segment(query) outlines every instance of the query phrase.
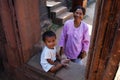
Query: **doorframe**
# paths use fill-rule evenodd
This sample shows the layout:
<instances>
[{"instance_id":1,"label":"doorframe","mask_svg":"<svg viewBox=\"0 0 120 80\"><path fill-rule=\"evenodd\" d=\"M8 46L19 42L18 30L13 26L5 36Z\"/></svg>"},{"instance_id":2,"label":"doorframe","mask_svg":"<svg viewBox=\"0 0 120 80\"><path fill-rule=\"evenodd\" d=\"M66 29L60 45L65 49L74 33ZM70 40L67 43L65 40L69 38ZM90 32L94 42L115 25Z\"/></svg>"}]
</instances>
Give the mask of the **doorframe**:
<instances>
[{"instance_id":1,"label":"doorframe","mask_svg":"<svg viewBox=\"0 0 120 80\"><path fill-rule=\"evenodd\" d=\"M86 73L86 80L113 80L115 76L118 66L120 59L120 42L119 44L120 36L120 13L119 8L120 10L120 4L119 0L108 0L110 1L102 0L97 0L96 2L94 18L93 22L93 26L91 40L90 48L88 57Z\"/></svg>"},{"instance_id":2,"label":"doorframe","mask_svg":"<svg viewBox=\"0 0 120 80\"><path fill-rule=\"evenodd\" d=\"M119 0L98 0L96 1L95 14L93 24L90 49L88 57L86 73L86 80L113 80L114 77L117 70L118 65L120 60L120 50L119 52L120 46L120 42L119 44L120 36L120 9L120 4ZM8 43L10 41L11 37L8 36L11 35L14 41L12 41L6 45L5 46L7 52L7 48L10 52L9 53L8 51L6 56L8 60L9 64L12 68L13 69L9 68L9 69L13 70L17 68L21 68L18 66L24 65L30 57L32 55L30 54L26 55L25 53L22 53L18 50L19 54L16 51L16 54L13 53L12 49L19 49L18 48L19 46L15 42L16 40L15 31L13 27L15 27L16 21L15 19L18 19L18 23L22 23L19 26L22 32L22 28L24 25L24 27L28 26L23 22L24 18L20 16L19 11L19 10L22 10L23 14L23 15L27 15L25 13L24 7L27 3L26 1L26 4L22 4L24 1L25 0L16 0L16 5L9 8L8 4L8 0L0 0L0 4L3 4L1 5L0 6L0 19L2 16L2 23L4 24L2 27L4 26L4 31L6 31L5 35L7 35L6 39ZM36 19L35 19L35 15L34 17L32 17L34 14L32 13L31 13L28 15L32 18L25 20L26 21L25 23L32 23L32 21L33 19L37 20L39 20L39 14L37 14ZM13 7L14 7L16 11L16 13L15 11L16 16L12 17L13 13L8 10ZM36 27L38 31L37 33L39 33L39 22L38 22ZM32 43L35 44L39 39L37 38L39 37L35 35L36 41ZM12 34L8 34L9 29L13 30L14 31L10 33ZM38 7L38 0L35 0L37 5ZM24 5L22 7L22 9L20 8L20 4ZM30 10L31 8L32 7L28 4L29 5L28 9ZM34 11L37 12L39 13L38 9ZM18 55L22 55L22 58L18 57L20 56ZM22 37L25 38L24 34ZM32 4L32 1L29 2ZM32 24L34 27L34 23ZM11 51L11 55L9 54ZM37 22L33 21L34 22L36 23ZM28 48L29 48L28 46L26 47ZM18 2L20 1L21 3ZM33 15L29 15L32 14L33 14ZM14 48L9 48L12 47ZM12 55L13 57L10 56ZM15 0L11 0L13 1ZM2 9L1 7L2 5ZM17 11L18 9L18 13ZM15 18L13 19L11 18ZM26 46L26 44L24 45ZM31 48L31 46L29 47ZM24 57L25 55L26 57ZM27 59L25 58L27 57ZM17 18L16 17L17 15ZM18 24L17 25L18 27ZM22 25L23 23L23 26Z\"/></svg>"}]
</instances>

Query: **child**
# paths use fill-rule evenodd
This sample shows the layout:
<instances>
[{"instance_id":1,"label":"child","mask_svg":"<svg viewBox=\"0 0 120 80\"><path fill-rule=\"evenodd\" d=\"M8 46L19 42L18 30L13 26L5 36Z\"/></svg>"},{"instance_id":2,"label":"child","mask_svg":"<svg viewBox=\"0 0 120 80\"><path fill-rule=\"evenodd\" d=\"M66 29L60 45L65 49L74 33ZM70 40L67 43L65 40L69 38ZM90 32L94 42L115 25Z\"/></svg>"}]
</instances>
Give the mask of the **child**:
<instances>
[{"instance_id":1,"label":"child","mask_svg":"<svg viewBox=\"0 0 120 80\"><path fill-rule=\"evenodd\" d=\"M57 58L60 60L59 54L57 54L56 47L55 48L56 42L56 34L54 32L50 31L46 31L44 34L43 32L42 39L45 44L45 46L41 54L41 62L40 62L42 67L46 73L47 72L50 71L48 72L53 72L53 73L62 68L62 67L67 65L69 61L68 59L61 60L61 62L57 62L56 59L57 61L56 57Z\"/></svg>"}]
</instances>

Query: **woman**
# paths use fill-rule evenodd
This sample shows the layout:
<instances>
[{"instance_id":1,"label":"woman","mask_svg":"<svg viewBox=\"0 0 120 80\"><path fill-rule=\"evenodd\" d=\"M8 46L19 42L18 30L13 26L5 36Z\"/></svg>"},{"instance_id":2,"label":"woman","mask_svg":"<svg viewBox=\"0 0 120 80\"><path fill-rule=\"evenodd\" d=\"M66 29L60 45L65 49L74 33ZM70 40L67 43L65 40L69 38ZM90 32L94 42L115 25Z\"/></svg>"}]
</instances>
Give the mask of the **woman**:
<instances>
[{"instance_id":1,"label":"woman","mask_svg":"<svg viewBox=\"0 0 120 80\"><path fill-rule=\"evenodd\" d=\"M81 59L85 57L87 52L88 52L89 47L90 39L88 28L88 27L87 23L86 23L82 21L85 14L85 9L83 7L79 6L77 6L73 11L74 18L73 20L69 20L65 22L63 29L61 33L60 41L59 42L60 50L60 54L64 53L67 57L69 59L74 62L77 62L80 57Z\"/></svg>"}]
</instances>

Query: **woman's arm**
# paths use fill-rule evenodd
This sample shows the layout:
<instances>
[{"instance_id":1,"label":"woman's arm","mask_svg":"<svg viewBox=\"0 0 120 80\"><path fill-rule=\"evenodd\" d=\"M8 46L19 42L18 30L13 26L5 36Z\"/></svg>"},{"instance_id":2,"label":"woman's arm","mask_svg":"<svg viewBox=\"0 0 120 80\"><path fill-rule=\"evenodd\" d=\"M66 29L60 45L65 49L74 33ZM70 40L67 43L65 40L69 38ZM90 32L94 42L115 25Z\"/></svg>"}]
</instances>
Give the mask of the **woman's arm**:
<instances>
[{"instance_id":1,"label":"woman's arm","mask_svg":"<svg viewBox=\"0 0 120 80\"><path fill-rule=\"evenodd\" d=\"M60 53L56 53L56 59L60 62L61 61L61 57Z\"/></svg>"},{"instance_id":2,"label":"woman's arm","mask_svg":"<svg viewBox=\"0 0 120 80\"><path fill-rule=\"evenodd\" d=\"M90 41L90 37L89 32L87 24L84 28L83 38L82 43L83 47L82 52L88 52L89 48Z\"/></svg>"},{"instance_id":3,"label":"woman's arm","mask_svg":"<svg viewBox=\"0 0 120 80\"><path fill-rule=\"evenodd\" d=\"M60 52L59 50L60 57L64 52L64 51L63 47L60 47Z\"/></svg>"},{"instance_id":4,"label":"woman's arm","mask_svg":"<svg viewBox=\"0 0 120 80\"><path fill-rule=\"evenodd\" d=\"M63 49L66 43L67 31L67 23L65 23L61 32L59 43L60 49L59 53L61 56L63 52L64 54L64 49Z\"/></svg>"}]
</instances>

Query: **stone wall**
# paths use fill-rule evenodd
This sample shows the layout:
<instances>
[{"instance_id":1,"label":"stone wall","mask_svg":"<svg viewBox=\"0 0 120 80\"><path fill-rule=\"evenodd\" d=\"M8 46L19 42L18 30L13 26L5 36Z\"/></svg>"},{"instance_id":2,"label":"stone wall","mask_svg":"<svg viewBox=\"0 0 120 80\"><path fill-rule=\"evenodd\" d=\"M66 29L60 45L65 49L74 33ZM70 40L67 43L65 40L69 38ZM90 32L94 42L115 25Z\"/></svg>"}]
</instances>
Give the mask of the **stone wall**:
<instances>
[{"instance_id":1,"label":"stone wall","mask_svg":"<svg viewBox=\"0 0 120 80\"><path fill-rule=\"evenodd\" d=\"M40 19L42 20L47 17L47 11L46 4L46 0L40 0Z\"/></svg>"},{"instance_id":2,"label":"stone wall","mask_svg":"<svg viewBox=\"0 0 120 80\"><path fill-rule=\"evenodd\" d=\"M88 6L92 3L97 1L95 0L88 0L87 5Z\"/></svg>"}]
</instances>

